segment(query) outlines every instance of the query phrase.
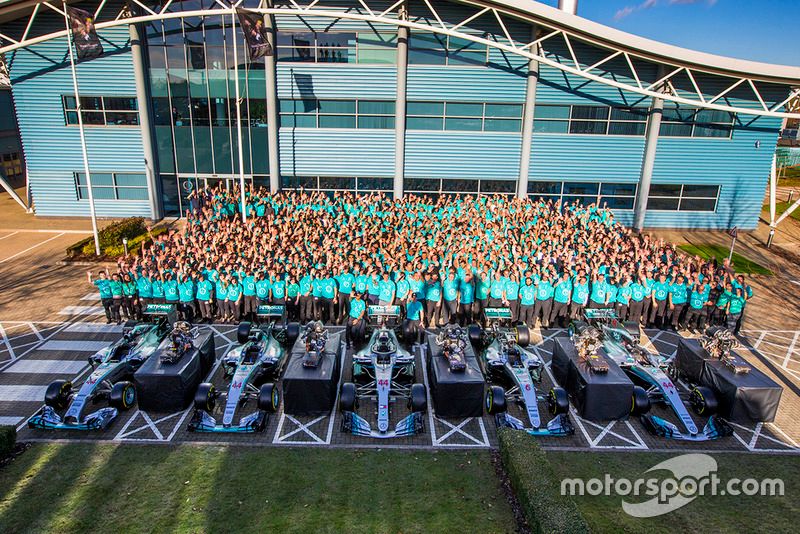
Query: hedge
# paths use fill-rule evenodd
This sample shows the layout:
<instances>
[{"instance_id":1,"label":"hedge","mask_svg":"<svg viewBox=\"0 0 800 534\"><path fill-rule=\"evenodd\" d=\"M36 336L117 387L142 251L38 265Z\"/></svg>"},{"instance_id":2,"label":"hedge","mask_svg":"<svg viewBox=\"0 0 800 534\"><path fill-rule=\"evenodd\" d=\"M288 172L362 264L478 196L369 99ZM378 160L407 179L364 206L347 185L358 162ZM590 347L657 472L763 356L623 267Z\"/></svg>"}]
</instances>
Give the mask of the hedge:
<instances>
[{"instance_id":1,"label":"hedge","mask_svg":"<svg viewBox=\"0 0 800 534\"><path fill-rule=\"evenodd\" d=\"M524 432L503 427L499 432L500 454L511 483L531 528L534 532L545 533L589 533L591 530L572 499L568 496L561 495L560 481L556 476L544 452L533 437Z\"/></svg>"},{"instance_id":2,"label":"hedge","mask_svg":"<svg viewBox=\"0 0 800 534\"><path fill-rule=\"evenodd\" d=\"M123 238L128 238L128 253L136 253L142 242L149 240L144 218L140 217L133 217L114 223L99 231L98 236L100 243L101 252L104 256L113 257L123 256L124 252ZM70 246L66 251L67 258L75 258L81 256L95 256L94 237L89 237ZM153 237L168 231L163 226L152 230Z\"/></svg>"},{"instance_id":3,"label":"hedge","mask_svg":"<svg viewBox=\"0 0 800 534\"><path fill-rule=\"evenodd\" d=\"M13 426L0 426L0 459L5 458L13 452L16 442L16 428Z\"/></svg>"}]
</instances>

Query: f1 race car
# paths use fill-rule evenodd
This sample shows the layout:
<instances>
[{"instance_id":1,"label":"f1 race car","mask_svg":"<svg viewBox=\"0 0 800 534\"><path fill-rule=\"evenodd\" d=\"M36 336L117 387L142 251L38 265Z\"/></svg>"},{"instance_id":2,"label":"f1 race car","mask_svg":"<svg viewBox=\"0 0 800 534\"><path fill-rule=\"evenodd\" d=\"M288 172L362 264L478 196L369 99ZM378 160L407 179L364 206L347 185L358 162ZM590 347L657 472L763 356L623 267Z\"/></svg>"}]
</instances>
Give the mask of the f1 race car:
<instances>
[{"instance_id":1,"label":"f1 race car","mask_svg":"<svg viewBox=\"0 0 800 534\"><path fill-rule=\"evenodd\" d=\"M687 396L681 393L668 375L670 359L649 352L640 345L640 332L638 323L621 323L613 309L590 309L585 311L586 321L574 321L569 328L569 334L578 347L592 347L596 350L602 349L635 383L645 387L635 387L632 403L632 414L641 416L642 424L653 434L670 439L693 441L707 441L732 435L733 431L727 422L714 414L717 404L713 391L703 386L693 387ZM648 414L652 402L663 403L673 411L683 426L683 431L674 424L655 415ZM686 406L684 398L698 416L709 416L705 426L700 432Z\"/></svg>"},{"instance_id":2,"label":"f1 race car","mask_svg":"<svg viewBox=\"0 0 800 534\"><path fill-rule=\"evenodd\" d=\"M447 360L449 368L451 372L464 372L467 366L466 361L465 350L467 342L467 334L465 330L456 324L447 324L437 335L435 339L435 343L442 348L442 356Z\"/></svg>"},{"instance_id":3,"label":"f1 race car","mask_svg":"<svg viewBox=\"0 0 800 534\"><path fill-rule=\"evenodd\" d=\"M135 323L126 323L121 339L88 358L92 372L76 392L71 381L66 380L54 380L45 391L45 405L28 420L28 427L42 429L96 430L105 430L117 416L120 410L127 410L136 404L137 394L134 384L129 381L133 374L161 345L170 333L176 318L176 310L174 305L149 304L145 310L146 321ZM91 406L106 400L109 406L91 412Z\"/></svg>"},{"instance_id":4,"label":"f1 race car","mask_svg":"<svg viewBox=\"0 0 800 534\"><path fill-rule=\"evenodd\" d=\"M340 392L340 409L342 413L342 431L356 435L378 438L389 438L419 434L424 430L424 414L427 408L427 395L423 384L415 383L415 360L413 354L401 347L394 329L389 326L389 322L396 322L400 314L399 306L370 306L367 313L371 323L377 323L366 347L353 355L353 382L343 382ZM361 399L377 399L377 430L373 429L369 422L356 412ZM394 429L390 429L390 404L398 400L405 401L411 413L396 424Z\"/></svg>"},{"instance_id":5,"label":"f1 race car","mask_svg":"<svg viewBox=\"0 0 800 534\"><path fill-rule=\"evenodd\" d=\"M288 352L286 348L292 345L299 335L299 324L291 323L282 326L273 320L254 328L250 322L240 322L237 331L237 340L240 345L232 349L223 357L222 364L225 379L229 384L225 393L216 390L213 383L200 383L194 399L195 414L187 427L191 432L245 433L264 431L268 421L268 414L276 412L280 404L280 392L272 381L278 378L287 359ZM283 306L259 306L258 317L274 318L283 316ZM217 401L221 397L226 398L221 423L213 415ZM239 411L244 409L251 400L255 400L255 411L246 415L239 415L238 424L235 420Z\"/></svg>"},{"instance_id":6,"label":"f1 race car","mask_svg":"<svg viewBox=\"0 0 800 534\"><path fill-rule=\"evenodd\" d=\"M305 345L305 351L302 363L303 367L308 368L318 368L323 357L328 340L328 333L321 321L315 321L306 325L301 334L301 338Z\"/></svg>"},{"instance_id":7,"label":"f1 race car","mask_svg":"<svg viewBox=\"0 0 800 534\"><path fill-rule=\"evenodd\" d=\"M561 436L574 434L574 428L568 414L569 404L567 392L561 387L552 387L546 398L538 394L536 386L541 380L544 364L540 357L526 350L530 339L528 328L523 325L511 325L511 311L507 308L488 308L484 311L489 327L484 330L478 325L471 325L469 329L470 341L481 350L478 358L486 378L490 385L486 392L485 405L487 413L494 415L497 425L523 430L532 435L549 436ZM507 413L507 400L521 404L527 413L529 425ZM538 403L543 401L547 403L548 411L554 416L547 425L543 425Z\"/></svg>"}]
</instances>

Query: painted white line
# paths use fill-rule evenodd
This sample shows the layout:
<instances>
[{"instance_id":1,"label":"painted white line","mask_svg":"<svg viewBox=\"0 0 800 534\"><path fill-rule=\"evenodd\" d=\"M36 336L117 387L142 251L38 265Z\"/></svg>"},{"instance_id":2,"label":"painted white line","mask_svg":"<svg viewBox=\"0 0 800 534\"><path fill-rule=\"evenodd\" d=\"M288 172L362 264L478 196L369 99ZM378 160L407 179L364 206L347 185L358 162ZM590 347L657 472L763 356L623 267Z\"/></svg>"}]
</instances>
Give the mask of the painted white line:
<instances>
[{"instance_id":1,"label":"painted white line","mask_svg":"<svg viewBox=\"0 0 800 534\"><path fill-rule=\"evenodd\" d=\"M0 323L0 337L5 345L7 349L12 361L17 358L16 357L15 353L9 341L4 328Z\"/></svg>"},{"instance_id":2,"label":"painted white line","mask_svg":"<svg viewBox=\"0 0 800 534\"><path fill-rule=\"evenodd\" d=\"M71 316L76 315L103 315L105 314L104 310L102 306L67 306L61 309L58 313L58 315L67 315Z\"/></svg>"},{"instance_id":3,"label":"painted white line","mask_svg":"<svg viewBox=\"0 0 800 534\"><path fill-rule=\"evenodd\" d=\"M68 340L49 340L36 349L42 351L66 351L89 352L96 352L110 345L109 342L105 341Z\"/></svg>"},{"instance_id":4,"label":"painted white line","mask_svg":"<svg viewBox=\"0 0 800 534\"><path fill-rule=\"evenodd\" d=\"M47 360L26 359L18 361L3 371L7 373L42 374L64 374L73 375L81 371L84 367L88 365L87 362L77 361Z\"/></svg>"},{"instance_id":5,"label":"painted white line","mask_svg":"<svg viewBox=\"0 0 800 534\"><path fill-rule=\"evenodd\" d=\"M2 385L0 388L0 401L11 402L18 402L23 401L28 402L43 401L46 390L48 386L22 385Z\"/></svg>"},{"instance_id":6,"label":"painted white line","mask_svg":"<svg viewBox=\"0 0 800 534\"><path fill-rule=\"evenodd\" d=\"M53 229L12 229L0 229L0 231L5 231L23 233L50 233L73 234L90 234L93 232L90 230L75 230Z\"/></svg>"},{"instance_id":7,"label":"painted white line","mask_svg":"<svg viewBox=\"0 0 800 534\"><path fill-rule=\"evenodd\" d=\"M7 262L36 248L47 243L64 235L64 233L60 233L55 236L38 243L28 248L13 255L2 260L0 260L0 264Z\"/></svg>"},{"instance_id":8,"label":"painted white line","mask_svg":"<svg viewBox=\"0 0 800 534\"><path fill-rule=\"evenodd\" d=\"M91 323L87 322L76 322L65 328L64 332L89 333L123 333L123 326L114 324Z\"/></svg>"},{"instance_id":9,"label":"painted white line","mask_svg":"<svg viewBox=\"0 0 800 534\"><path fill-rule=\"evenodd\" d=\"M346 354L346 345L345 341L341 341L340 348L341 352L340 363L340 374L338 378L336 391L337 391L333 407L331 411L326 440L326 444L330 444L331 442L335 417L339 407L340 385L342 381L344 370L344 365Z\"/></svg>"},{"instance_id":10,"label":"painted white line","mask_svg":"<svg viewBox=\"0 0 800 534\"><path fill-rule=\"evenodd\" d=\"M0 237L0 240L2 240L13 236L19 233L18 231L15 231L11 233L2 237Z\"/></svg>"},{"instance_id":11,"label":"painted white line","mask_svg":"<svg viewBox=\"0 0 800 534\"><path fill-rule=\"evenodd\" d=\"M98 301L100 300L100 296L99 292L93 292L81 297L80 301Z\"/></svg>"},{"instance_id":12,"label":"painted white line","mask_svg":"<svg viewBox=\"0 0 800 534\"><path fill-rule=\"evenodd\" d=\"M796 332L787 351L786 356L783 362L782 367L787 368L796 344L798 339L800 336L800 331Z\"/></svg>"},{"instance_id":13,"label":"painted white line","mask_svg":"<svg viewBox=\"0 0 800 534\"><path fill-rule=\"evenodd\" d=\"M14 426L24 419L24 417L12 416L0 416L0 425L5 426Z\"/></svg>"}]
</instances>

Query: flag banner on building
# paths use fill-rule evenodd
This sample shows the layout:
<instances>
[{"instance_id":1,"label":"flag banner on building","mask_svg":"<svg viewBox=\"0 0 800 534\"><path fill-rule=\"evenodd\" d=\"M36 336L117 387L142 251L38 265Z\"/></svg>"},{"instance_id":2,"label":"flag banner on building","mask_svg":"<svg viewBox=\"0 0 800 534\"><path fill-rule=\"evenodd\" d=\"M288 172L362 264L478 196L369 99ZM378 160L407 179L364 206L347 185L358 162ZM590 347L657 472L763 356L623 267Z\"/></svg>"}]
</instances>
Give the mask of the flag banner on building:
<instances>
[{"instance_id":1,"label":"flag banner on building","mask_svg":"<svg viewBox=\"0 0 800 534\"><path fill-rule=\"evenodd\" d=\"M267 32L262 15L240 8L237 12L242 29L249 51L249 57L251 61L254 61L268 55L272 55L273 51L271 46L268 41Z\"/></svg>"},{"instance_id":2,"label":"flag banner on building","mask_svg":"<svg viewBox=\"0 0 800 534\"><path fill-rule=\"evenodd\" d=\"M91 59L101 56L103 52L103 48L95 28L93 15L83 10L71 7L66 7L78 59Z\"/></svg>"}]
</instances>

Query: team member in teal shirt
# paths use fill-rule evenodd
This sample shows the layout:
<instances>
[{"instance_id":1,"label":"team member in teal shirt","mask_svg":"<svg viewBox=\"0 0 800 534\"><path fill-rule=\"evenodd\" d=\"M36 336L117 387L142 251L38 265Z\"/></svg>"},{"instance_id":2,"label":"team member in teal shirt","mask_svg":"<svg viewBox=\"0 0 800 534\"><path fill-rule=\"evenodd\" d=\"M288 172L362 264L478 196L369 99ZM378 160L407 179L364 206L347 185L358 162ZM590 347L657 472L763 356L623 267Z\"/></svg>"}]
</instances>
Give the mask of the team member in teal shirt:
<instances>
[{"instance_id":1,"label":"team member in teal shirt","mask_svg":"<svg viewBox=\"0 0 800 534\"><path fill-rule=\"evenodd\" d=\"M587 278L583 273L577 277L573 287L571 298L572 303L570 309L570 318L579 320L583 319L584 310L588 302L589 294L589 286Z\"/></svg>"},{"instance_id":2,"label":"team member in teal shirt","mask_svg":"<svg viewBox=\"0 0 800 534\"><path fill-rule=\"evenodd\" d=\"M272 279L270 289L271 295L270 302L274 305L285 305L286 301L286 282L284 279L282 273L273 280Z\"/></svg>"},{"instance_id":3,"label":"team member in teal shirt","mask_svg":"<svg viewBox=\"0 0 800 534\"><path fill-rule=\"evenodd\" d=\"M124 273L122 277L123 297L122 303L124 316L126 320L133 320L138 318L136 311L137 306L136 291L136 284L130 273Z\"/></svg>"},{"instance_id":4,"label":"team member in teal shirt","mask_svg":"<svg viewBox=\"0 0 800 534\"><path fill-rule=\"evenodd\" d=\"M633 280L630 285L631 295L628 306L628 320L631 321L641 322L643 313L646 296L645 286L641 282L641 280ZM645 318L646 323L647 318Z\"/></svg>"},{"instance_id":5,"label":"team member in teal shirt","mask_svg":"<svg viewBox=\"0 0 800 534\"><path fill-rule=\"evenodd\" d=\"M341 325L345 323L349 308L351 297L355 284L355 276L349 272L344 268L339 268L339 274L334 278L338 286L337 301L338 312L337 317L337 324Z\"/></svg>"},{"instance_id":6,"label":"team member in teal shirt","mask_svg":"<svg viewBox=\"0 0 800 534\"><path fill-rule=\"evenodd\" d=\"M407 306L406 320L405 318L403 329L404 334L415 339L414 345L419 345L422 341L422 337L423 333L422 322L424 318L424 313L422 304L418 300L416 294L412 293Z\"/></svg>"},{"instance_id":7,"label":"team member in teal shirt","mask_svg":"<svg viewBox=\"0 0 800 534\"><path fill-rule=\"evenodd\" d=\"M518 321L519 305L519 282L515 274L513 274L507 278L504 284L505 301L505 305L511 310L512 318L512 322Z\"/></svg>"},{"instance_id":8,"label":"team member in teal shirt","mask_svg":"<svg viewBox=\"0 0 800 534\"><path fill-rule=\"evenodd\" d=\"M494 277L490 281L489 304L488 302L489 307L500 307L504 305L505 297L505 282L501 277L500 271L494 273Z\"/></svg>"},{"instance_id":9,"label":"team member in teal shirt","mask_svg":"<svg viewBox=\"0 0 800 534\"><path fill-rule=\"evenodd\" d=\"M198 304L201 320L210 323L212 322L213 312L211 304L212 290L213 292L214 287L213 283L209 280L209 276L206 272L200 275L200 279L197 283L196 292L196 299Z\"/></svg>"},{"instance_id":10,"label":"team member in teal shirt","mask_svg":"<svg viewBox=\"0 0 800 534\"><path fill-rule=\"evenodd\" d=\"M369 276L367 286L368 303L371 305L378 305L380 298L380 279L375 269L372 269Z\"/></svg>"},{"instance_id":11,"label":"team member in teal shirt","mask_svg":"<svg viewBox=\"0 0 800 534\"><path fill-rule=\"evenodd\" d=\"M549 320L552 309L552 301L554 290L547 272L543 272L541 278L537 285L536 300L534 306L534 320L541 319L542 328L548 329L550 326Z\"/></svg>"},{"instance_id":12,"label":"team member in teal shirt","mask_svg":"<svg viewBox=\"0 0 800 534\"><path fill-rule=\"evenodd\" d=\"M608 292L609 287L605 279L604 275L598 273L592 278L591 290L589 300L589 308L604 308L607 306L609 297Z\"/></svg>"},{"instance_id":13,"label":"team member in teal shirt","mask_svg":"<svg viewBox=\"0 0 800 534\"><path fill-rule=\"evenodd\" d=\"M473 308L475 300L475 282L472 277L471 273L467 271L464 276L459 285L459 323L463 326L473 324L475 312Z\"/></svg>"},{"instance_id":14,"label":"team member in teal shirt","mask_svg":"<svg viewBox=\"0 0 800 534\"><path fill-rule=\"evenodd\" d=\"M702 332L704 329L706 315L706 307L709 301L711 287L706 283L698 282L694 284L689 296L689 305L685 321L686 327L690 332L694 332L695 328Z\"/></svg>"},{"instance_id":15,"label":"team member in teal shirt","mask_svg":"<svg viewBox=\"0 0 800 534\"><path fill-rule=\"evenodd\" d=\"M139 302L140 313L148 304L152 303L153 296L152 281L151 275L152 277L154 273L142 269L135 277Z\"/></svg>"},{"instance_id":16,"label":"team member in teal shirt","mask_svg":"<svg viewBox=\"0 0 800 534\"><path fill-rule=\"evenodd\" d=\"M355 287L355 292L361 294L362 296L366 294L369 281L369 276L365 274L359 274L360 270L357 265L354 269L355 282L354 289Z\"/></svg>"},{"instance_id":17,"label":"team member in teal shirt","mask_svg":"<svg viewBox=\"0 0 800 534\"><path fill-rule=\"evenodd\" d=\"M425 285L425 314L424 319L428 328L434 328L440 325L442 301L442 289L438 273L432 272L429 283ZM417 294L417 292L412 287L412 293Z\"/></svg>"},{"instance_id":18,"label":"team member in teal shirt","mask_svg":"<svg viewBox=\"0 0 800 534\"><path fill-rule=\"evenodd\" d=\"M378 284L379 293L378 296L379 305L384 306L392 305L395 299L396 287L395 283L391 281L389 272L383 272L383 279Z\"/></svg>"},{"instance_id":19,"label":"team member in teal shirt","mask_svg":"<svg viewBox=\"0 0 800 534\"><path fill-rule=\"evenodd\" d=\"M631 281L629 275L623 275L620 286L617 291L616 298L616 308L618 317L623 320L627 320L630 301L632 294Z\"/></svg>"},{"instance_id":20,"label":"team member in teal shirt","mask_svg":"<svg viewBox=\"0 0 800 534\"><path fill-rule=\"evenodd\" d=\"M229 320L235 321L237 324L241 318L241 306L243 293L243 289L235 276L232 277L227 287L226 297L226 301L228 305Z\"/></svg>"},{"instance_id":21,"label":"team member in teal shirt","mask_svg":"<svg viewBox=\"0 0 800 534\"><path fill-rule=\"evenodd\" d=\"M191 275L183 276L178 274L179 282L178 288L179 294L179 314L183 320L192 322L195 314L195 286L194 281Z\"/></svg>"},{"instance_id":22,"label":"team member in teal shirt","mask_svg":"<svg viewBox=\"0 0 800 534\"><path fill-rule=\"evenodd\" d=\"M313 319L314 313L312 290L313 278L307 273L299 279L299 315L301 323L305 323Z\"/></svg>"},{"instance_id":23,"label":"team member in teal shirt","mask_svg":"<svg viewBox=\"0 0 800 534\"><path fill-rule=\"evenodd\" d=\"M481 324L485 324L484 311L487 306L488 306L491 283L488 273L481 271L476 275L476 288L475 292L476 306L476 318L479 318Z\"/></svg>"},{"instance_id":24,"label":"team member in teal shirt","mask_svg":"<svg viewBox=\"0 0 800 534\"><path fill-rule=\"evenodd\" d=\"M662 329L665 325L667 316L668 298L670 291L670 285L666 280L666 275L661 272L658 276L658 281L653 284L652 291L652 302L649 323L653 326L657 320L659 325Z\"/></svg>"},{"instance_id":25,"label":"team member in teal shirt","mask_svg":"<svg viewBox=\"0 0 800 534\"><path fill-rule=\"evenodd\" d=\"M257 301L257 306L267 305L270 301L270 292L272 288L272 285L270 280L262 270L256 275L255 282L255 294Z\"/></svg>"},{"instance_id":26,"label":"team member in teal shirt","mask_svg":"<svg viewBox=\"0 0 800 534\"><path fill-rule=\"evenodd\" d=\"M534 306L535 302L536 288L533 284L531 276L526 276L524 285L520 286L519 291L520 303L519 316L519 320L527 325L529 329L533 329L535 325Z\"/></svg>"},{"instance_id":27,"label":"team member in teal shirt","mask_svg":"<svg viewBox=\"0 0 800 534\"><path fill-rule=\"evenodd\" d=\"M669 289L669 297L668 295L672 329L677 331L679 327L679 321L686 307L689 296L689 287L686 283L683 275L678 275L674 283L670 284Z\"/></svg>"},{"instance_id":28,"label":"team member in teal shirt","mask_svg":"<svg viewBox=\"0 0 800 534\"><path fill-rule=\"evenodd\" d=\"M108 273L104 271L98 271L98 280L93 280L91 271L87 271L87 275L89 283L95 285L99 292L101 301L106 317L108 325L115 320L112 313L113 301L113 295L110 286L110 282L107 277Z\"/></svg>"},{"instance_id":29,"label":"team member in teal shirt","mask_svg":"<svg viewBox=\"0 0 800 534\"><path fill-rule=\"evenodd\" d=\"M256 278L251 269L241 278L244 315L247 320L254 321L257 310L258 300L256 292Z\"/></svg>"},{"instance_id":30,"label":"team member in teal shirt","mask_svg":"<svg viewBox=\"0 0 800 534\"><path fill-rule=\"evenodd\" d=\"M178 282L173 278L173 274L168 271L165 275L165 279L163 285L165 300L167 304L172 304L177 306L179 299Z\"/></svg>"},{"instance_id":31,"label":"team member in teal shirt","mask_svg":"<svg viewBox=\"0 0 800 534\"><path fill-rule=\"evenodd\" d=\"M729 300L725 326L727 330L734 332L746 302L745 290L742 286L734 288Z\"/></svg>"},{"instance_id":32,"label":"team member in teal shirt","mask_svg":"<svg viewBox=\"0 0 800 534\"><path fill-rule=\"evenodd\" d=\"M336 281L327 271L322 274L319 286L319 309L320 307L319 319L323 321L332 323L336 319L334 307L336 301L337 285Z\"/></svg>"},{"instance_id":33,"label":"team member in teal shirt","mask_svg":"<svg viewBox=\"0 0 800 534\"><path fill-rule=\"evenodd\" d=\"M555 282L554 287L553 306L550 318L550 324L556 323L561 327L565 326L561 323L568 318L572 289L572 283L569 276L569 273L565 271L560 278Z\"/></svg>"},{"instance_id":34,"label":"team member in teal shirt","mask_svg":"<svg viewBox=\"0 0 800 534\"><path fill-rule=\"evenodd\" d=\"M443 318L443 322L448 323L455 323L457 319L458 305L458 290L459 282L455 277L455 273L451 271L447 276L442 285L443 298L444 302L442 309L444 317Z\"/></svg>"},{"instance_id":35,"label":"team member in teal shirt","mask_svg":"<svg viewBox=\"0 0 800 534\"><path fill-rule=\"evenodd\" d=\"M354 337L362 338L365 327L364 317L366 310L366 304L363 299L361 293L357 292L353 294L350 304L350 310L348 315L348 319L346 323L346 342L348 348L352 348Z\"/></svg>"}]
</instances>

